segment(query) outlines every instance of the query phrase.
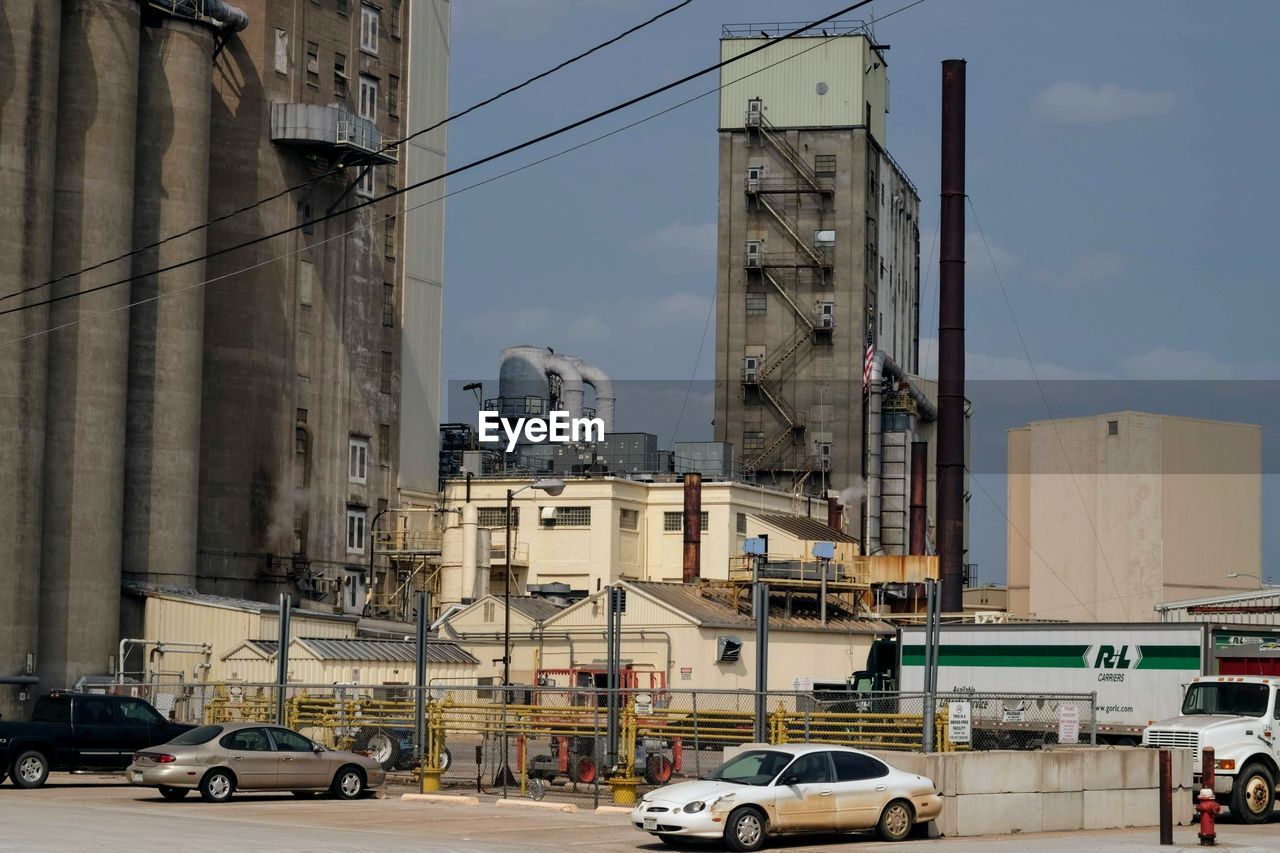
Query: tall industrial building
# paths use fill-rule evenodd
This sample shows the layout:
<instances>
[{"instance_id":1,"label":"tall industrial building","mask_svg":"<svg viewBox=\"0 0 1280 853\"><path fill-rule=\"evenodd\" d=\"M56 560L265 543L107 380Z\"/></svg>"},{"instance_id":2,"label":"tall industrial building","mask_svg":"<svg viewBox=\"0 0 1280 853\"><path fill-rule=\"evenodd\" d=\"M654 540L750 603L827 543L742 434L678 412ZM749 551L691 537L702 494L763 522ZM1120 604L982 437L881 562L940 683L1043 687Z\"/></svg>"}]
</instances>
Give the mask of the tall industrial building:
<instances>
[{"instance_id":1,"label":"tall industrial building","mask_svg":"<svg viewBox=\"0 0 1280 853\"><path fill-rule=\"evenodd\" d=\"M1155 604L1259 587L1261 567L1261 430L1257 425L1203 420L1137 412L1122 412L1038 422L1008 432L1008 612L1019 616L1092 621L1158 621Z\"/></svg>"},{"instance_id":2,"label":"tall industrial building","mask_svg":"<svg viewBox=\"0 0 1280 853\"><path fill-rule=\"evenodd\" d=\"M444 116L448 66L449 0L235 0L34 0L0 6L7 39L0 39L0 190L21 214L0 220L0 246L12 261L0 269L0 309L68 297L0 319L0 498L14 534L0 542L0 685L0 714L21 709L21 696L109 671L117 648L121 581L264 599L285 591L323 606L361 609L372 520L394 498L403 468L417 482L434 482L438 419L443 186L346 209L442 169L444 130L396 147L387 144ZM134 281L80 297L74 294L132 276ZM402 406L414 416L411 436L402 427ZM52 288L25 289L65 274Z\"/></svg>"},{"instance_id":3,"label":"tall industrial building","mask_svg":"<svg viewBox=\"0 0 1280 853\"><path fill-rule=\"evenodd\" d=\"M919 333L919 198L915 187L887 151L886 126L890 103L886 51L858 25L841 26L779 42L722 70L720 98L715 437L734 444L745 476L767 486L812 494L843 492L869 553L906 553L906 485L912 440L923 437L935 412L929 393L917 379ZM723 60L768 43L781 29L726 26L720 45Z\"/></svg>"}]
</instances>

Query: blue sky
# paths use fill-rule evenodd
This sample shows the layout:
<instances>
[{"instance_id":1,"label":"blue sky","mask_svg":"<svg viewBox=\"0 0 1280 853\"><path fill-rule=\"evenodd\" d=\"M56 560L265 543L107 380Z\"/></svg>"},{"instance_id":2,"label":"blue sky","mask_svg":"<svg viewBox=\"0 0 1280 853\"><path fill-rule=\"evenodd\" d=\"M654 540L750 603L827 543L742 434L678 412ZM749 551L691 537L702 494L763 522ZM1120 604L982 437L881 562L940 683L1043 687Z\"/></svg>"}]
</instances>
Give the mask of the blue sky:
<instances>
[{"instance_id":1,"label":"blue sky","mask_svg":"<svg viewBox=\"0 0 1280 853\"><path fill-rule=\"evenodd\" d=\"M1280 4L1270 0L1219 2L1026 2L1022 0L928 0L877 25L877 38L887 44L893 99L887 133L889 149L921 189L922 267L929 259L937 218L940 60L965 57L968 64L968 188L1040 379L1280 380L1272 326L1280 301L1272 252L1280 178L1274 160L1280 113L1271 52L1280 33ZM517 343L547 344L593 361L618 378L689 381L714 290L717 98L713 95L608 140L449 200L447 213L445 377L454 380L494 376L500 347ZM722 23L810 19L827 15L841 3L696 0L690 6L595 57L450 126L449 157L454 167L715 62ZM454 3L450 107L457 110L620 31L670 4L635 0L468 0ZM968 376L974 380L1030 378L1028 361L982 243L969 217ZM980 493L974 497L971 547L987 578L1003 577L1004 521ZM504 168L538 158L714 87L714 76L518 157ZM1270 535L1264 539L1264 564L1280 565L1280 547ZM696 376L711 379L712 328ZM876 0L874 14L885 16L909 0ZM1263 421L1245 405L1218 417ZM1003 504L1004 481L993 475L986 487ZM937 272L928 270L926 296L936 302ZM936 326L936 308L926 305L921 325ZM504 170L495 164L475 179ZM449 190L473 182L463 175Z\"/></svg>"}]
</instances>

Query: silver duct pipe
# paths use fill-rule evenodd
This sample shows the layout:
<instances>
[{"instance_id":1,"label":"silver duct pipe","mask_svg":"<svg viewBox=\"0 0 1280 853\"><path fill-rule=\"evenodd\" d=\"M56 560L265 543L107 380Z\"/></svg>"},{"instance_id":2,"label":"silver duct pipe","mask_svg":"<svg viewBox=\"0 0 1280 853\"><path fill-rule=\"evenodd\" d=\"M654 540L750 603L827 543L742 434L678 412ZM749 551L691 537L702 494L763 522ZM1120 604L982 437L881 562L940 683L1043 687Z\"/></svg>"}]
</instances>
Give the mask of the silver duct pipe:
<instances>
[{"instance_id":1,"label":"silver duct pipe","mask_svg":"<svg viewBox=\"0 0 1280 853\"><path fill-rule=\"evenodd\" d=\"M546 378L553 374L559 376L561 383L561 402L570 417L581 417L583 412L583 377L573 360L544 348L529 346L516 346L502 349L499 382L499 396L505 399L518 399L525 396L547 397Z\"/></svg>"},{"instance_id":2,"label":"silver duct pipe","mask_svg":"<svg viewBox=\"0 0 1280 853\"><path fill-rule=\"evenodd\" d=\"M602 370L575 357L568 357L577 367L584 383L592 387L595 394L595 406L596 416L602 421L605 434L611 433L614 427L615 397L610 377Z\"/></svg>"},{"instance_id":3,"label":"silver duct pipe","mask_svg":"<svg viewBox=\"0 0 1280 853\"><path fill-rule=\"evenodd\" d=\"M249 16L242 9L223 0L205 0L205 15L221 24L224 29L233 32L239 32L247 28L249 21Z\"/></svg>"},{"instance_id":4,"label":"silver duct pipe","mask_svg":"<svg viewBox=\"0 0 1280 853\"><path fill-rule=\"evenodd\" d=\"M937 420L937 407L910 380L909 376L888 356L882 351L877 350L873 360L868 391L867 414L867 476L864 527L864 553L869 556L881 551L880 531L881 509L881 415L883 384L885 376L896 382L907 382L910 396L917 406L919 419L925 421Z\"/></svg>"}]
</instances>

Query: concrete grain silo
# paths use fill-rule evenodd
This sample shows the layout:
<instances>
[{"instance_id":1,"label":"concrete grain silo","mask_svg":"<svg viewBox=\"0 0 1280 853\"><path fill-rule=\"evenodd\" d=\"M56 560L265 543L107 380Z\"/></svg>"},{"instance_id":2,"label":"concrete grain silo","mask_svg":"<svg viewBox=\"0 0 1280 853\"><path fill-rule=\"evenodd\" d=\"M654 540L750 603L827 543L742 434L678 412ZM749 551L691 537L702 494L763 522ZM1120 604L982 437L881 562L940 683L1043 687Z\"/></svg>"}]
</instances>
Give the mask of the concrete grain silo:
<instances>
[{"instance_id":1,"label":"concrete grain silo","mask_svg":"<svg viewBox=\"0 0 1280 853\"><path fill-rule=\"evenodd\" d=\"M48 308L34 308L0 318L0 483L0 511L8 522L0 543L0 672L0 716L7 719L24 718L27 707L18 697L33 692L24 682L35 676L29 670L37 650L46 360ZM0 193L12 213L0 219L0 298L48 279L52 233L54 146L57 127L58 59L61 3L56 0L28 0L0 4ZM45 297L39 289L26 296L0 301L0 310L27 304Z\"/></svg>"},{"instance_id":2,"label":"concrete grain silo","mask_svg":"<svg viewBox=\"0 0 1280 853\"><path fill-rule=\"evenodd\" d=\"M66 686L82 673L106 672L118 634L128 334L128 287L119 286L52 304L48 324L62 329L50 335L46 421L43 552L40 592L40 672L42 689ZM58 107L52 273L56 276L129 253L133 246L132 231L140 6L135 0L65 0L62 4L61 56ZM122 260L56 285L54 295L73 293L131 275L131 262Z\"/></svg>"}]
</instances>

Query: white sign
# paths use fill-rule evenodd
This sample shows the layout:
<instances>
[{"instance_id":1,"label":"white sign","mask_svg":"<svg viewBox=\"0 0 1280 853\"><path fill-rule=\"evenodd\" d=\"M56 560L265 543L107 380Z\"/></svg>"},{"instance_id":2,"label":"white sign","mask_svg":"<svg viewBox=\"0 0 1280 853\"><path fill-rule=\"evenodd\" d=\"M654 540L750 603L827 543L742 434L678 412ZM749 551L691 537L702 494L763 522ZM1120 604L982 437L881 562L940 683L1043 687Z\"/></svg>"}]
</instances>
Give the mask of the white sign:
<instances>
[{"instance_id":1,"label":"white sign","mask_svg":"<svg viewBox=\"0 0 1280 853\"><path fill-rule=\"evenodd\" d=\"M972 723L970 701L953 701L948 703L948 739L953 743L969 743L971 739Z\"/></svg>"},{"instance_id":2,"label":"white sign","mask_svg":"<svg viewBox=\"0 0 1280 853\"><path fill-rule=\"evenodd\" d=\"M796 692L812 692L814 685L813 677L802 677L798 676L793 679L793 690Z\"/></svg>"},{"instance_id":3,"label":"white sign","mask_svg":"<svg viewBox=\"0 0 1280 853\"><path fill-rule=\"evenodd\" d=\"M1064 704L1059 706L1058 723L1058 742L1064 744L1075 744L1079 742L1080 715L1078 706L1071 704Z\"/></svg>"},{"instance_id":4,"label":"white sign","mask_svg":"<svg viewBox=\"0 0 1280 853\"><path fill-rule=\"evenodd\" d=\"M1002 722L1006 723L1025 722L1025 710L1022 708L1006 708L1002 708Z\"/></svg>"},{"instance_id":5,"label":"white sign","mask_svg":"<svg viewBox=\"0 0 1280 853\"><path fill-rule=\"evenodd\" d=\"M603 441L605 436L603 419L597 418L572 418L566 411L552 411L549 418L503 418L498 411L480 411L478 421L480 443L500 443L503 439L498 430L505 433L507 453L512 452L523 436L524 443L538 444L547 442L561 444L598 441Z\"/></svg>"}]
</instances>

